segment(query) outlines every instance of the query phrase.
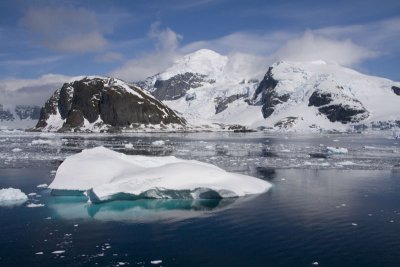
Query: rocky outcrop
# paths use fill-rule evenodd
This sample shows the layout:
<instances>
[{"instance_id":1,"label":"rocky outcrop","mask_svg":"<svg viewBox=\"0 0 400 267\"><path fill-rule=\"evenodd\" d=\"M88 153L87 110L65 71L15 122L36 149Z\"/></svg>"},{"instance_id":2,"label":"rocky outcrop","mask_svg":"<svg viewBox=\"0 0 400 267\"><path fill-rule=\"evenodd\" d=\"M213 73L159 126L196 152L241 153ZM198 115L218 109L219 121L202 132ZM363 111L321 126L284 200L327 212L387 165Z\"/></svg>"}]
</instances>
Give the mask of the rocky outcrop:
<instances>
[{"instance_id":1,"label":"rocky outcrop","mask_svg":"<svg viewBox=\"0 0 400 267\"><path fill-rule=\"evenodd\" d=\"M336 93L329 92L325 92L318 90L314 91L310 97L309 100L308 106L313 106L318 107L318 111L323 114L332 122L340 122L344 124L351 122L359 122L369 116L369 112L365 109L361 102L348 96L341 93L342 87L336 87ZM340 103L335 102L335 99L340 99L345 100L346 104Z\"/></svg>"},{"instance_id":2,"label":"rocky outcrop","mask_svg":"<svg viewBox=\"0 0 400 267\"><path fill-rule=\"evenodd\" d=\"M215 98L216 105L215 108L215 114L217 114L224 111L228 106L228 104L240 99L244 99L248 97L248 94L235 94L224 98L223 97L219 97Z\"/></svg>"},{"instance_id":3,"label":"rocky outcrop","mask_svg":"<svg viewBox=\"0 0 400 267\"><path fill-rule=\"evenodd\" d=\"M87 124L91 127L101 128L105 126L108 128L118 128L131 127L135 124L140 125L140 124L149 125L160 124L164 125L171 124L176 124L185 125L185 120L180 117L172 110L150 95L139 88L125 83L118 79L98 77L90 78L86 78L65 84L53 94L45 104L41 111L39 122L37 124L36 129L41 130L57 130L61 131L80 130L87 130Z\"/></svg>"},{"instance_id":4,"label":"rocky outcrop","mask_svg":"<svg viewBox=\"0 0 400 267\"><path fill-rule=\"evenodd\" d=\"M273 78L272 69L274 69L270 66L264 78L260 83L256 90L252 99L250 102L253 105L262 105L262 113L264 118L268 118L274 111L276 106L287 101L291 96L288 94L278 94L275 90L276 86L278 85L278 81Z\"/></svg>"},{"instance_id":5,"label":"rocky outcrop","mask_svg":"<svg viewBox=\"0 0 400 267\"><path fill-rule=\"evenodd\" d=\"M203 86L205 82L208 83L213 83L213 80L207 80L205 75L187 72L183 74L178 74L166 80L157 79L154 84L154 88L152 92L155 97L160 100L175 100L180 98L184 96L189 89L196 88Z\"/></svg>"},{"instance_id":6,"label":"rocky outcrop","mask_svg":"<svg viewBox=\"0 0 400 267\"><path fill-rule=\"evenodd\" d=\"M400 87L394 86L392 86L392 90L396 95L400 96Z\"/></svg>"}]
</instances>

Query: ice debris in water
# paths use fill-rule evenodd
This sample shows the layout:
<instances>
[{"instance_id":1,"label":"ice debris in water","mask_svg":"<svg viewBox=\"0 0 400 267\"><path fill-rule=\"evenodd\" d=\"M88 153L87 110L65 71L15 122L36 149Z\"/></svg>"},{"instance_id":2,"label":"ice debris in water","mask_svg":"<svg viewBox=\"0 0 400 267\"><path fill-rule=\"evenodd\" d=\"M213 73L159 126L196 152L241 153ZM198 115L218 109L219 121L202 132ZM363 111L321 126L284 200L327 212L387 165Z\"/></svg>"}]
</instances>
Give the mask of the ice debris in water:
<instances>
[{"instance_id":1,"label":"ice debris in water","mask_svg":"<svg viewBox=\"0 0 400 267\"><path fill-rule=\"evenodd\" d=\"M133 148L133 144L132 143L128 143L124 145L126 147L124 148L131 149Z\"/></svg>"},{"instance_id":2,"label":"ice debris in water","mask_svg":"<svg viewBox=\"0 0 400 267\"><path fill-rule=\"evenodd\" d=\"M113 151L104 147L91 148L69 157L60 165L54 180L49 186L50 189L74 192L79 191L86 191L90 201L95 202L114 200L120 198L126 199L149 198L163 198L208 199L237 197L266 192L272 185L263 180L245 175L227 172L214 165L193 160L180 159L173 156L163 157L154 157L135 155L127 155Z\"/></svg>"},{"instance_id":3,"label":"ice debris in water","mask_svg":"<svg viewBox=\"0 0 400 267\"><path fill-rule=\"evenodd\" d=\"M338 154L344 154L348 153L348 149L347 148L337 147L329 147L329 146L326 148L329 153Z\"/></svg>"},{"instance_id":4,"label":"ice debris in water","mask_svg":"<svg viewBox=\"0 0 400 267\"><path fill-rule=\"evenodd\" d=\"M49 186L46 184L41 184L37 185L37 188L46 188Z\"/></svg>"},{"instance_id":5,"label":"ice debris in water","mask_svg":"<svg viewBox=\"0 0 400 267\"><path fill-rule=\"evenodd\" d=\"M153 140L152 145L157 146L161 146L165 145L165 142L162 140L156 140L158 141L154 141Z\"/></svg>"},{"instance_id":6,"label":"ice debris in water","mask_svg":"<svg viewBox=\"0 0 400 267\"><path fill-rule=\"evenodd\" d=\"M22 151L23 150L19 148L16 148L12 149L13 154L14 153L17 153Z\"/></svg>"},{"instance_id":7,"label":"ice debris in water","mask_svg":"<svg viewBox=\"0 0 400 267\"><path fill-rule=\"evenodd\" d=\"M45 205L43 204L39 204L31 203L26 206L29 208L33 208L42 207Z\"/></svg>"},{"instance_id":8,"label":"ice debris in water","mask_svg":"<svg viewBox=\"0 0 400 267\"><path fill-rule=\"evenodd\" d=\"M28 199L27 195L20 190L21 189L9 188L2 188L4 189L0 189L0 202L7 202L20 201L24 201Z\"/></svg>"},{"instance_id":9,"label":"ice debris in water","mask_svg":"<svg viewBox=\"0 0 400 267\"><path fill-rule=\"evenodd\" d=\"M162 262L162 260L152 260L150 263L155 265L163 263Z\"/></svg>"}]
</instances>

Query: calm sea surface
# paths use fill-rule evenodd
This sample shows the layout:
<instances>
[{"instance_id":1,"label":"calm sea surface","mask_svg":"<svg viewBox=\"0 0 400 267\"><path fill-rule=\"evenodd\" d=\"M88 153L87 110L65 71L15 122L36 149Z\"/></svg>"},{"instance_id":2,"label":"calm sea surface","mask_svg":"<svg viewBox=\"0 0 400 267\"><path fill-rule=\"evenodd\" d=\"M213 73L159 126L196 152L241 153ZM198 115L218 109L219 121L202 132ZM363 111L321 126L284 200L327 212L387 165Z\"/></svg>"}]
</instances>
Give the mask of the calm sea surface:
<instances>
[{"instance_id":1,"label":"calm sea surface","mask_svg":"<svg viewBox=\"0 0 400 267\"><path fill-rule=\"evenodd\" d=\"M26 203L0 204L0 266L317 266L400 266L400 171L397 165L400 161L398 140L373 136L330 135L309 137L211 134L175 135L79 136L40 135L20 133L2 133L0 137L0 188L15 187L26 193L34 193ZM248 174L270 181L273 185L272 190L260 195L223 201L157 200L125 201L91 205L82 197L53 197L47 188L37 188L38 184L51 183L58 165L67 156L96 145L103 145L128 154L171 155L211 162L227 170ZM326 146L346 147L349 152L340 156L326 153ZM154 140L165 140L165 146L152 146ZM316 153L327 154L325 158L309 156ZM33 208L27 207L32 203L45 205ZM132 143L134 148L125 148L126 143ZM19 152L11 152L15 148L21 148Z\"/></svg>"}]
</instances>

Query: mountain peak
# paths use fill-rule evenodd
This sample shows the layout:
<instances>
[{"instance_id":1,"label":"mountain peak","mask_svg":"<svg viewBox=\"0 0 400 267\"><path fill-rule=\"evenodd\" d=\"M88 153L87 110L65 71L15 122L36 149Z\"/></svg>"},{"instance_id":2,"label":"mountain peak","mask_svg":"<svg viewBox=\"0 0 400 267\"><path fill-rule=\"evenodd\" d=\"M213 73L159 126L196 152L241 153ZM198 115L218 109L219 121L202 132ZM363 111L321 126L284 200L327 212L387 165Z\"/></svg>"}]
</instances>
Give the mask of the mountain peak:
<instances>
[{"instance_id":1,"label":"mountain peak","mask_svg":"<svg viewBox=\"0 0 400 267\"><path fill-rule=\"evenodd\" d=\"M212 77L221 74L228 61L228 57L220 54L214 51L207 49L201 49L186 55L179 59L175 61L173 65L160 75L163 80L166 80L176 75L181 74L187 73L187 72L200 74L205 75Z\"/></svg>"}]
</instances>

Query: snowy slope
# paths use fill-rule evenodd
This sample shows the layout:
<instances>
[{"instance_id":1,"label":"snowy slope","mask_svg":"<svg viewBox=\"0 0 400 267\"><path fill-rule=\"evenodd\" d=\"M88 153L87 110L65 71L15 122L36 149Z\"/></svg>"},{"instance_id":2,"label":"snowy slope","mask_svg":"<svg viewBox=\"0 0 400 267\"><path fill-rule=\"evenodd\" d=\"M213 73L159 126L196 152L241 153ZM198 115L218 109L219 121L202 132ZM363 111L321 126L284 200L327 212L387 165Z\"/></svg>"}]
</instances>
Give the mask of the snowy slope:
<instances>
[{"instance_id":1,"label":"snowy slope","mask_svg":"<svg viewBox=\"0 0 400 267\"><path fill-rule=\"evenodd\" d=\"M230 66L230 58L216 53L210 50L203 49L186 56L176 62L164 72L151 77L146 80L146 89L150 91L167 105L181 114L192 124L197 125L224 124L239 124L253 128L262 127L272 127L276 129L293 130L309 130L330 129L345 130L357 125L364 124L368 126L385 122L395 125L400 119L400 97L392 87L400 87L400 83L382 78L365 75L351 69L322 61L304 62L278 62L265 69L265 78L259 76L259 80L251 79L244 69L242 74L237 69L233 72ZM192 75L182 76L186 73L196 74L198 79L195 84L191 84ZM173 97L169 97L168 92L172 92Z\"/></svg>"}]
</instances>

